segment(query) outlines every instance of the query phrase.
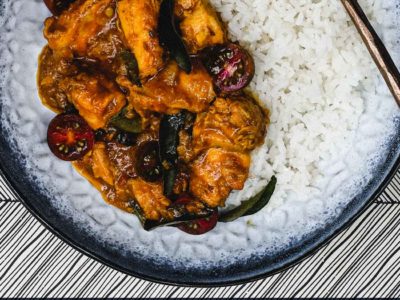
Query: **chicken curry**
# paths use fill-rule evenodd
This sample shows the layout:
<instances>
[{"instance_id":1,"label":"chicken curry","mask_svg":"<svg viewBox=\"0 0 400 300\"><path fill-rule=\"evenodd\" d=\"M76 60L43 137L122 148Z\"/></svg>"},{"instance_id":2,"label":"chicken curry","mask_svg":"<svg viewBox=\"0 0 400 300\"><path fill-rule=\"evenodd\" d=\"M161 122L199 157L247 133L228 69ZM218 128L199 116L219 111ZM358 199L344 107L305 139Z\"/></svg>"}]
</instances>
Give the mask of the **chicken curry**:
<instances>
[{"instance_id":1,"label":"chicken curry","mask_svg":"<svg viewBox=\"0 0 400 300\"><path fill-rule=\"evenodd\" d=\"M254 74L254 62L249 53L237 43L229 42L226 29L218 14L206 0L44 0L54 15L45 20L44 35L48 42L40 55L38 77L39 93L43 104L58 114L50 123L47 137L50 149L58 158L72 162L77 171L90 181L108 203L138 216L146 231L162 225L176 225L187 233L200 234L213 228L218 219L218 207L223 207L232 190L242 190L249 175L250 152L263 143L269 115L244 88L249 84Z\"/></svg>"}]
</instances>

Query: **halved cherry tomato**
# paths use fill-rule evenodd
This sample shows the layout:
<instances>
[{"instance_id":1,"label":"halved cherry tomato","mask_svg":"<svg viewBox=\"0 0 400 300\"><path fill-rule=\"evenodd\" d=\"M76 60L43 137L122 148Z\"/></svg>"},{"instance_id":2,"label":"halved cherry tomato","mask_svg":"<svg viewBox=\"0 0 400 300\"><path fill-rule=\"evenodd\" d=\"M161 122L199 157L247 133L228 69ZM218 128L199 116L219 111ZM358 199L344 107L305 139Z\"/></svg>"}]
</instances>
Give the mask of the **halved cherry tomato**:
<instances>
[{"instance_id":1,"label":"halved cherry tomato","mask_svg":"<svg viewBox=\"0 0 400 300\"><path fill-rule=\"evenodd\" d=\"M226 93L239 91L247 86L251 81L254 76L255 70L254 61L249 52L239 45L234 43L228 43L230 44L217 46L211 49L207 56L205 63L206 67L211 75L213 76L215 86L222 92Z\"/></svg>"},{"instance_id":2,"label":"halved cherry tomato","mask_svg":"<svg viewBox=\"0 0 400 300\"><path fill-rule=\"evenodd\" d=\"M204 218L186 222L177 225L176 227L181 230L189 234L194 235L201 235L206 233L214 229L218 221L218 211L216 208L210 217ZM187 203L193 200L190 195L186 194L182 194L173 204L182 204Z\"/></svg>"},{"instance_id":3,"label":"halved cherry tomato","mask_svg":"<svg viewBox=\"0 0 400 300\"><path fill-rule=\"evenodd\" d=\"M76 114L60 114L51 121L48 128L47 141L50 149L54 155L63 160L68 161L73 161L81 158L89 151L93 148L94 142L94 133L93 131L82 117Z\"/></svg>"},{"instance_id":4,"label":"halved cherry tomato","mask_svg":"<svg viewBox=\"0 0 400 300\"><path fill-rule=\"evenodd\" d=\"M75 1L76 0L44 0L44 2L53 15L59 15L65 10L69 7L69 5Z\"/></svg>"},{"instance_id":5,"label":"halved cherry tomato","mask_svg":"<svg viewBox=\"0 0 400 300\"><path fill-rule=\"evenodd\" d=\"M145 180L149 182L155 182L161 179L162 173L162 168L160 160L158 141L150 141L141 144L138 148L137 153L136 170L139 176Z\"/></svg>"}]
</instances>

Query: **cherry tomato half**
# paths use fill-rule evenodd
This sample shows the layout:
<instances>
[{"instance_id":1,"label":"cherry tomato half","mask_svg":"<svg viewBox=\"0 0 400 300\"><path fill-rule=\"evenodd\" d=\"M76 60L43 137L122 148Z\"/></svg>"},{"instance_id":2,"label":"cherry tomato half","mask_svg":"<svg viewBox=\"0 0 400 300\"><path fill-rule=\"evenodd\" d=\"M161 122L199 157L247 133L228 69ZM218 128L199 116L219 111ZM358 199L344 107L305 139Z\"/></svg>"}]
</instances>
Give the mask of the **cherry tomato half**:
<instances>
[{"instance_id":1,"label":"cherry tomato half","mask_svg":"<svg viewBox=\"0 0 400 300\"><path fill-rule=\"evenodd\" d=\"M162 174L162 168L160 160L159 151L159 146L157 141L150 141L141 144L138 148L137 153L136 170L139 176L146 181L151 182L156 182L161 178Z\"/></svg>"},{"instance_id":2,"label":"cherry tomato half","mask_svg":"<svg viewBox=\"0 0 400 300\"><path fill-rule=\"evenodd\" d=\"M194 235L201 235L206 233L214 229L218 221L218 211L219 210L215 209L211 216L207 217L208 218L199 219L182 223L177 225L177 228L189 234ZM175 203L178 204L182 203L183 204L192 201L192 199L189 195L185 194L181 195Z\"/></svg>"},{"instance_id":3,"label":"cherry tomato half","mask_svg":"<svg viewBox=\"0 0 400 300\"><path fill-rule=\"evenodd\" d=\"M53 15L59 15L65 10L69 7L69 5L75 1L76 0L44 0L44 2L45 4Z\"/></svg>"},{"instance_id":4,"label":"cherry tomato half","mask_svg":"<svg viewBox=\"0 0 400 300\"><path fill-rule=\"evenodd\" d=\"M76 114L60 114L51 121L48 128L47 137L47 141L50 149L54 155L63 160L68 161L73 161L81 158L89 151L93 148L94 142L94 133L93 131L82 117Z\"/></svg>"},{"instance_id":5,"label":"cherry tomato half","mask_svg":"<svg viewBox=\"0 0 400 300\"><path fill-rule=\"evenodd\" d=\"M239 45L234 43L230 43L226 45L217 46L211 49L210 53L208 53L205 63L206 67L211 75L213 76L215 86L222 92L226 93L239 91L247 86L251 81L254 76L255 70L254 61L250 54L245 49Z\"/></svg>"}]
</instances>

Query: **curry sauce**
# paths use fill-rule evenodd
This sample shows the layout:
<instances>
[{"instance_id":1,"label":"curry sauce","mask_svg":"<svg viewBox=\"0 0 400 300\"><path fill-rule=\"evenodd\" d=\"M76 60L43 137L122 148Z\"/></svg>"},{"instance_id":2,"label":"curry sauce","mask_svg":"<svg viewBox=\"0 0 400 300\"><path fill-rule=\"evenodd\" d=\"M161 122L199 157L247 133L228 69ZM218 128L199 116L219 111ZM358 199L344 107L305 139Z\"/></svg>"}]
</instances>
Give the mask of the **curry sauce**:
<instances>
[{"instance_id":1,"label":"curry sauce","mask_svg":"<svg viewBox=\"0 0 400 300\"><path fill-rule=\"evenodd\" d=\"M39 59L38 83L41 102L59 115L55 132L48 133L55 141L58 158L68 160L69 151L82 152L81 158L73 161L74 167L99 191L108 203L138 216L146 229L209 217L224 205L231 191L243 189L250 167L250 152L263 143L268 119L264 111L250 95L244 92L254 73L254 63L247 51L227 39L226 29L218 14L206 0L174 0L172 26L185 44L185 54L160 42L160 17L163 13L160 0L76 0L57 15L52 16L45 21L44 35L48 42ZM80 138L74 131L80 123L62 124L63 115L73 114L88 124L93 133ZM182 69L179 55L188 55L191 68L189 73ZM222 82L224 87L231 85L228 92L215 83Z\"/></svg>"}]
</instances>

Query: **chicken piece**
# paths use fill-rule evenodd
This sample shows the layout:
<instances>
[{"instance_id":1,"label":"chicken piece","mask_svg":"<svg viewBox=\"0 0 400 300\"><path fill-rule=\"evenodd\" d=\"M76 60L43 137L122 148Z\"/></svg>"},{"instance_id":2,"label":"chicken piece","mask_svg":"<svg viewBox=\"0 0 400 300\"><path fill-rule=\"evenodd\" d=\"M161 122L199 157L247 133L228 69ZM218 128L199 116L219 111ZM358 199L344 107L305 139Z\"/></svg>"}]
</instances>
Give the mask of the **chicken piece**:
<instances>
[{"instance_id":1,"label":"chicken piece","mask_svg":"<svg viewBox=\"0 0 400 300\"><path fill-rule=\"evenodd\" d=\"M207 47L225 43L227 41L225 29L217 13L214 9L208 2L208 0L177 0L175 6L175 14L180 21L180 27L183 39L190 53L194 54Z\"/></svg>"},{"instance_id":2,"label":"chicken piece","mask_svg":"<svg viewBox=\"0 0 400 300\"><path fill-rule=\"evenodd\" d=\"M99 191L106 202L127 212L132 213L133 209L130 205L131 196L127 188L127 184L125 178L119 175L119 171L115 166L110 156L108 145L99 142L94 145L93 150L80 160L73 162L74 168L94 186Z\"/></svg>"},{"instance_id":3,"label":"chicken piece","mask_svg":"<svg viewBox=\"0 0 400 300\"><path fill-rule=\"evenodd\" d=\"M114 83L101 75L90 75L83 73L74 77L68 78L63 81L61 88L65 91L68 98L74 105L78 109L79 113L88 123L94 130L104 127L112 117L118 113L126 104L126 99L124 95Z\"/></svg>"},{"instance_id":4,"label":"chicken piece","mask_svg":"<svg viewBox=\"0 0 400 300\"><path fill-rule=\"evenodd\" d=\"M54 16L46 19L45 23L44 34L52 50L62 53L66 57L72 57L72 55L81 56L86 56L91 41L113 21L115 8L115 0L78 0L72 4L68 10L64 12L58 17Z\"/></svg>"},{"instance_id":5,"label":"chicken piece","mask_svg":"<svg viewBox=\"0 0 400 300\"><path fill-rule=\"evenodd\" d=\"M137 204L140 208L143 214L147 220L152 220L157 221L169 214L167 210L171 203L171 201L163 195L163 189L161 183L150 183L145 181L141 179L134 179L129 181L128 186L132 195L133 195Z\"/></svg>"},{"instance_id":6,"label":"chicken piece","mask_svg":"<svg viewBox=\"0 0 400 300\"><path fill-rule=\"evenodd\" d=\"M112 164L109 158L105 143L95 143L92 152L92 168L93 174L95 178L100 178L109 185L112 186L114 185L114 174L115 172Z\"/></svg>"},{"instance_id":7,"label":"chicken piece","mask_svg":"<svg viewBox=\"0 0 400 300\"><path fill-rule=\"evenodd\" d=\"M226 198L227 198L232 190L239 190L243 189L245 181L247 180L250 166L250 155L241 153L229 151L223 149L211 148L197 158L191 166L190 183L190 190L193 195L204 202L210 207L224 206Z\"/></svg>"},{"instance_id":8,"label":"chicken piece","mask_svg":"<svg viewBox=\"0 0 400 300\"><path fill-rule=\"evenodd\" d=\"M72 162L72 166L76 169L78 173L89 181L91 185L93 185L97 190L101 191L99 192L105 191L110 188L109 187L101 178L96 178L93 173L92 166L92 158L91 153L93 152L89 152L83 159L75 161ZM107 199L104 194L103 196L105 200L106 199Z\"/></svg>"},{"instance_id":9,"label":"chicken piece","mask_svg":"<svg viewBox=\"0 0 400 300\"><path fill-rule=\"evenodd\" d=\"M86 0L85 2L79 0L68 10L59 17L53 17L48 19L45 24L45 37L48 39L50 48L58 55L73 61L76 65L89 72L96 73L101 72L112 78L121 75L127 75L128 62L126 61L128 50L123 41L123 35L117 25L116 4L116 0L108 1L101 0L99 1Z\"/></svg>"},{"instance_id":10,"label":"chicken piece","mask_svg":"<svg viewBox=\"0 0 400 300\"><path fill-rule=\"evenodd\" d=\"M130 205L134 207L136 214L142 222L144 229L149 230L153 229L159 226L170 224L175 224L181 222L185 222L208 217L214 212L202 202L195 199L186 203L173 203L163 195L162 183L150 183L140 179L133 179L128 181L128 188L135 201Z\"/></svg>"},{"instance_id":11,"label":"chicken piece","mask_svg":"<svg viewBox=\"0 0 400 300\"><path fill-rule=\"evenodd\" d=\"M175 62L170 62L168 66L155 77L150 80L141 87L132 84L125 78L119 78L118 83L122 86L128 88L130 92L128 100L139 113L147 110L161 113L174 114L183 109L196 113L204 111L208 108L209 104L214 100L216 95L213 88L212 79L203 66L198 62L194 61L192 73L188 74L181 70Z\"/></svg>"},{"instance_id":12,"label":"chicken piece","mask_svg":"<svg viewBox=\"0 0 400 300\"><path fill-rule=\"evenodd\" d=\"M163 66L163 50L159 43L157 34L158 30L158 23L160 7L160 0L120 0L117 4L118 15L123 33L129 48L134 54L138 63L140 77L144 78L155 75Z\"/></svg>"},{"instance_id":13,"label":"chicken piece","mask_svg":"<svg viewBox=\"0 0 400 300\"><path fill-rule=\"evenodd\" d=\"M192 136L191 131L183 130L182 129L179 133L179 144L177 148L178 155L180 160L188 164L196 157L194 151L193 152Z\"/></svg>"},{"instance_id":14,"label":"chicken piece","mask_svg":"<svg viewBox=\"0 0 400 300\"><path fill-rule=\"evenodd\" d=\"M118 177L133 178L138 176L135 169L136 157L136 153L137 147L133 146L126 146L112 141L107 143L107 152L110 159L115 167L117 171L116 173Z\"/></svg>"},{"instance_id":15,"label":"chicken piece","mask_svg":"<svg viewBox=\"0 0 400 300\"><path fill-rule=\"evenodd\" d=\"M65 93L59 87L60 83L67 77L78 75L77 67L68 60L62 57L58 57L47 45L42 51L39 60L38 78L37 76L38 84L39 94L43 104L56 113L60 113L66 110L70 104Z\"/></svg>"},{"instance_id":16,"label":"chicken piece","mask_svg":"<svg viewBox=\"0 0 400 300\"><path fill-rule=\"evenodd\" d=\"M199 5L202 0L176 0L175 3L174 12L177 18L182 19L182 18L187 16Z\"/></svg>"},{"instance_id":17,"label":"chicken piece","mask_svg":"<svg viewBox=\"0 0 400 300\"><path fill-rule=\"evenodd\" d=\"M219 98L215 101L207 112L198 115L193 130L193 144L194 152L198 153L205 149L216 147L220 147L228 150L242 152L251 151L263 142L266 131L266 125L268 120L260 106L257 105L253 99L245 97L237 97L229 99Z\"/></svg>"}]
</instances>

